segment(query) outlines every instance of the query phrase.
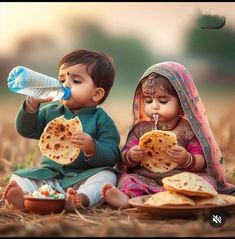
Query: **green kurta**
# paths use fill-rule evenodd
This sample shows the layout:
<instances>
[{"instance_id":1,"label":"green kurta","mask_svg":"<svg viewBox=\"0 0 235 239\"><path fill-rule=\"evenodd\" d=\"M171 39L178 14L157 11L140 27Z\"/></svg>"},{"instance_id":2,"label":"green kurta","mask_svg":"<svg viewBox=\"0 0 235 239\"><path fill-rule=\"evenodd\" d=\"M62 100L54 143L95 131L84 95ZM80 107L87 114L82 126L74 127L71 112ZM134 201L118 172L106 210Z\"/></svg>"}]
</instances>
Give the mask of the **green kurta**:
<instances>
[{"instance_id":1,"label":"green kurta","mask_svg":"<svg viewBox=\"0 0 235 239\"><path fill-rule=\"evenodd\" d=\"M120 156L120 152L119 148L120 138L118 131L113 121L102 108L93 107L80 109L79 113L75 114L68 108L59 103L53 103L45 106L35 113L27 113L24 109L24 103L17 114L16 125L18 133L27 138L39 139L47 123L63 114L66 119L71 119L78 116L83 126L83 131L90 135L96 143L96 147L94 156L87 159L82 151L77 159L72 164L66 165L61 165L49 159L45 156L42 156L41 161L41 167L28 168L17 170L15 174L32 179L47 180L45 179L57 178L61 179L61 187L66 188L87 178L104 169L111 169L112 171Z\"/></svg>"}]
</instances>

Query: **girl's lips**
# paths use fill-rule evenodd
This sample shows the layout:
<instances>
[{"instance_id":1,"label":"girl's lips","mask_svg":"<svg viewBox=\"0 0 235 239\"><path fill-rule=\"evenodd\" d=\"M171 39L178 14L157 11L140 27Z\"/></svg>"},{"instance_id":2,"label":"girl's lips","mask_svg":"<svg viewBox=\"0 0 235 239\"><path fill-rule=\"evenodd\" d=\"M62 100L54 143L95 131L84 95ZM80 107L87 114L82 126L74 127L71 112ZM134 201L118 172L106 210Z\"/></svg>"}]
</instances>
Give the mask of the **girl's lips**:
<instances>
[{"instance_id":1,"label":"girl's lips","mask_svg":"<svg viewBox=\"0 0 235 239\"><path fill-rule=\"evenodd\" d=\"M154 113L153 115L152 113L152 118L155 119L159 119L160 115L156 113Z\"/></svg>"}]
</instances>

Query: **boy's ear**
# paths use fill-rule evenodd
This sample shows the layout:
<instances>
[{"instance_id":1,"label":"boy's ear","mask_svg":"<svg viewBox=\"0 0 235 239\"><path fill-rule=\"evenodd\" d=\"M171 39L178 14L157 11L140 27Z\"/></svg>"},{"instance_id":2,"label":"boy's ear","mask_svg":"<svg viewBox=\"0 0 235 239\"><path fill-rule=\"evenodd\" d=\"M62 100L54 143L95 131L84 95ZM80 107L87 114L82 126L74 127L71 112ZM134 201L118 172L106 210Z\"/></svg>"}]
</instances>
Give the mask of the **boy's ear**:
<instances>
[{"instance_id":1,"label":"boy's ear","mask_svg":"<svg viewBox=\"0 0 235 239\"><path fill-rule=\"evenodd\" d=\"M98 102L102 99L105 93L105 90L102 88L96 88L94 93L93 98L92 96L93 101Z\"/></svg>"}]
</instances>

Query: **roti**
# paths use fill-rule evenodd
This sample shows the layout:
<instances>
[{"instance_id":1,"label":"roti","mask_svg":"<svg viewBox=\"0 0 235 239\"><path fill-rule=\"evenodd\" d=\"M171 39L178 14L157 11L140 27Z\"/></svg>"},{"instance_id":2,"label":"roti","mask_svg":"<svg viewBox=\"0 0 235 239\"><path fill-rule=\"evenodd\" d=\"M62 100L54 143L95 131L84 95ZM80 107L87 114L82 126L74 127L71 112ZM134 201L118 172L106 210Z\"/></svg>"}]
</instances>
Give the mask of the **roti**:
<instances>
[{"instance_id":1,"label":"roti","mask_svg":"<svg viewBox=\"0 0 235 239\"><path fill-rule=\"evenodd\" d=\"M169 131L155 130L148 132L143 135L140 137L139 146L142 148L147 149L147 156L146 156L140 160L143 166L153 172L160 173L164 173L169 171L175 168L178 164L173 161L171 157L167 155L165 151L169 148L173 147L173 146L177 145L177 139L175 134Z\"/></svg>"},{"instance_id":2,"label":"roti","mask_svg":"<svg viewBox=\"0 0 235 239\"><path fill-rule=\"evenodd\" d=\"M196 197L194 200L197 206L198 205L223 205L233 203L235 203L235 196L222 194L219 194L213 197L205 198L200 197Z\"/></svg>"},{"instance_id":3,"label":"roti","mask_svg":"<svg viewBox=\"0 0 235 239\"><path fill-rule=\"evenodd\" d=\"M40 138L39 143L39 147L43 155L47 156L50 159L60 164L66 165L74 162L80 153L80 149L76 145L72 144L71 139L72 133L84 131L82 125L78 117L68 120L61 116L54 119L48 123L43 132Z\"/></svg>"},{"instance_id":4,"label":"roti","mask_svg":"<svg viewBox=\"0 0 235 239\"><path fill-rule=\"evenodd\" d=\"M168 190L173 191L184 194L190 196L211 197L212 197L219 194L218 193L211 184L206 181L206 180L194 173L188 172L181 172L183 173L179 173L172 176L163 178L162 181L164 188Z\"/></svg>"},{"instance_id":5,"label":"roti","mask_svg":"<svg viewBox=\"0 0 235 239\"><path fill-rule=\"evenodd\" d=\"M219 194L217 195L212 197L206 198L198 197L194 198L194 200L197 206L198 205L224 205L232 203L235 203L235 196L227 195L223 194Z\"/></svg>"},{"instance_id":6,"label":"roti","mask_svg":"<svg viewBox=\"0 0 235 239\"><path fill-rule=\"evenodd\" d=\"M182 194L176 192L170 191L163 191L165 192L160 192L153 195L145 202L143 203L146 204L156 206L168 206L172 205L176 206L187 205L195 205L195 202L190 198Z\"/></svg>"}]
</instances>

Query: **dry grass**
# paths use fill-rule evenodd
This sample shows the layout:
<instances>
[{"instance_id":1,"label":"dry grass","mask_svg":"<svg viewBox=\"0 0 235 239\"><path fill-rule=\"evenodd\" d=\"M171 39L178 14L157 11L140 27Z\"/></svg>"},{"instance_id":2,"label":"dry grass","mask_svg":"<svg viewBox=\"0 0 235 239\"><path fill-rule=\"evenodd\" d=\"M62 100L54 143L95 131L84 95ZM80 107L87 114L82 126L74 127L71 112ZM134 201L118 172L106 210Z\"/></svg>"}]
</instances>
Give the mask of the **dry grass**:
<instances>
[{"instance_id":1,"label":"dry grass","mask_svg":"<svg viewBox=\"0 0 235 239\"><path fill-rule=\"evenodd\" d=\"M233 226L235 222L235 217L230 216L223 227L219 228L212 228L209 224L206 217L202 216L189 219L183 219L157 218L144 213L134 208L126 210L114 210L105 205L98 205L95 207L70 214L62 212L62 214L42 216L16 211L1 202L0 213L0 236L7 236L72 236L151 236L235 236ZM37 141L25 139L17 134L14 125L14 119L18 106L15 105L11 107L11 112L3 108L1 110L0 133L0 171L1 175L0 180L0 196L12 172L18 167L38 165L39 159L41 155L37 146ZM235 184L235 117L234 113L235 107L231 106L226 113L217 117L212 123L212 129L225 158L226 174L228 181ZM112 111L113 115L122 136L122 142L124 142L127 130L128 120L116 116ZM11 114L6 116L5 112Z\"/></svg>"},{"instance_id":2,"label":"dry grass","mask_svg":"<svg viewBox=\"0 0 235 239\"><path fill-rule=\"evenodd\" d=\"M43 236L71 237L78 236L105 237L120 236L118 237L134 236L138 237L153 236L226 236L234 236L233 225L235 221L234 217L228 217L223 227L217 228L212 228L208 222L207 217L199 216L195 218L185 219L166 219L151 216L134 208L123 210L114 210L106 206L98 206L75 213L67 213L44 215L44 216L14 211L5 207L5 206L0 209L1 214L0 219L0 236L36 236L45 237Z\"/></svg>"}]
</instances>

